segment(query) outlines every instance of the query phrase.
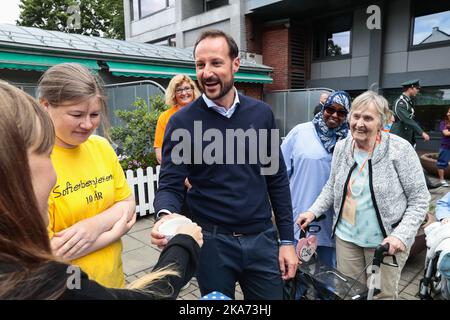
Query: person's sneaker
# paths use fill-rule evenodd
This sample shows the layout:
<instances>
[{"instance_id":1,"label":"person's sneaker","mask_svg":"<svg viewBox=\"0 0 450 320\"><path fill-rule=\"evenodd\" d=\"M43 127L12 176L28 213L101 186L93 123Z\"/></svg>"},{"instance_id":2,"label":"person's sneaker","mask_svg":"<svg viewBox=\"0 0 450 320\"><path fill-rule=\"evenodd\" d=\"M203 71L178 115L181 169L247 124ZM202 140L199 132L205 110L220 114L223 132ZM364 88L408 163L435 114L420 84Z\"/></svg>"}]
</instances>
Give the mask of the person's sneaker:
<instances>
[{"instance_id":1,"label":"person's sneaker","mask_svg":"<svg viewBox=\"0 0 450 320\"><path fill-rule=\"evenodd\" d=\"M447 180L441 180L440 183L442 187L449 187L449 184L445 181Z\"/></svg>"}]
</instances>

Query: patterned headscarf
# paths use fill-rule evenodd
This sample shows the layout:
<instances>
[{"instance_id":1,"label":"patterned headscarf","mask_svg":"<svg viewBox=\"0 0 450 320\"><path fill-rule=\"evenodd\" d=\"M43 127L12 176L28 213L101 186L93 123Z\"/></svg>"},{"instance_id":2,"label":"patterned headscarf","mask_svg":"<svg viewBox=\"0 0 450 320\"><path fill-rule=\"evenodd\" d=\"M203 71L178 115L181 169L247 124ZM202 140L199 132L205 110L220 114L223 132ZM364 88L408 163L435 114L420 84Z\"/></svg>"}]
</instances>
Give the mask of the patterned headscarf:
<instances>
[{"instance_id":1,"label":"patterned headscarf","mask_svg":"<svg viewBox=\"0 0 450 320\"><path fill-rule=\"evenodd\" d=\"M327 126L323 118L323 112L326 107L331 106L334 102L344 107L347 112L350 112L351 104L349 95L344 91L338 91L331 94L327 99L323 107L321 112L317 113L312 122L325 149L330 153L332 153L337 142L338 141L347 137L348 132L349 128L348 124L347 119L344 119L343 123L336 128L332 129Z\"/></svg>"}]
</instances>

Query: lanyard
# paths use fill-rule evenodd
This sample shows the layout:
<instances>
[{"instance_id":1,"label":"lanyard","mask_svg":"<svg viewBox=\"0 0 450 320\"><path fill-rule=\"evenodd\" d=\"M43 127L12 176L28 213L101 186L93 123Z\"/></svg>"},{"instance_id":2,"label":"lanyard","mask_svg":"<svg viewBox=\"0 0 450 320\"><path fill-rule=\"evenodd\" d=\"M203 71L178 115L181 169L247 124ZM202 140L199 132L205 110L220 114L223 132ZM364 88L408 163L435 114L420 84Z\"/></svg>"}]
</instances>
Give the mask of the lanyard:
<instances>
[{"instance_id":1,"label":"lanyard","mask_svg":"<svg viewBox=\"0 0 450 320\"><path fill-rule=\"evenodd\" d=\"M377 145L381 142L381 138L379 134L377 134L374 145L373 145L372 149L368 152L368 156L362 164L358 171L353 179L351 179L347 187L347 197L350 197L352 193L352 186L355 182L357 178L361 175L368 161L371 157ZM352 149L352 156L354 156L354 153L355 143L353 140Z\"/></svg>"}]
</instances>

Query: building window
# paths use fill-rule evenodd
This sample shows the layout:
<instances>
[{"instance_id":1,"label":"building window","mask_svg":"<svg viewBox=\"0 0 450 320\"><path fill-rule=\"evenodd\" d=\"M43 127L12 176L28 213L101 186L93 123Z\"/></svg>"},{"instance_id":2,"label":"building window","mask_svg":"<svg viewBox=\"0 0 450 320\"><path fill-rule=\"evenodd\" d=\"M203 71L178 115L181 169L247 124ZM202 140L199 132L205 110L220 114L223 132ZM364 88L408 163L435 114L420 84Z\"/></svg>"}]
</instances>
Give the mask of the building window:
<instances>
[{"instance_id":1,"label":"building window","mask_svg":"<svg viewBox=\"0 0 450 320\"><path fill-rule=\"evenodd\" d=\"M330 57L343 55L351 53L350 52L350 30L342 32L330 33L327 36L327 50L326 55Z\"/></svg>"},{"instance_id":2,"label":"building window","mask_svg":"<svg viewBox=\"0 0 450 320\"><path fill-rule=\"evenodd\" d=\"M224 6L229 4L229 1L227 0L204 0L204 10L205 12L208 11L215 9L219 7Z\"/></svg>"},{"instance_id":3,"label":"building window","mask_svg":"<svg viewBox=\"0 0 450 320\"><path fill-rule=\"evenodd\" d=\"M176 47L176 41L175 36L171 36L166 38L156 40L149 42L149 43L157 45L173 47Z\"/></svg>"},{"instance_id":4,"label":"building window","mask_svg":"<svg viewBox=\"0 0 450 320\"><path fill-rule=\"evenodd\" d=\"M174 0L138 0L139 2L139 17L142 18L149 16L158 12L164 10L169 7L174 6Z\"/></svg>"},{"instance_id":5,"label":"building window","mask_svg":"<svg viewBox=\"0 0 450 320\"><path fill-rule=\"evenodd\" d=\"M450 42L450 4L448 1L432 0L430 1L415 1L414 8L412 35L412 45L415 46L427 45L445 42Z\"/></svg>"},{"instance_id":6,"label":"building window","mask_svg":"<svg viewBox=\"0 0 450 320\"><path fill-rule=\"evenodd\" d=\"M323 59L348 55L351 53L350 46L351 48L351 36L352 18L350 14L349 16L324 20L317 23L318 27L314 31L313 37L314 47L313 51L315 59Z\"/></svg>"}]
</instances>

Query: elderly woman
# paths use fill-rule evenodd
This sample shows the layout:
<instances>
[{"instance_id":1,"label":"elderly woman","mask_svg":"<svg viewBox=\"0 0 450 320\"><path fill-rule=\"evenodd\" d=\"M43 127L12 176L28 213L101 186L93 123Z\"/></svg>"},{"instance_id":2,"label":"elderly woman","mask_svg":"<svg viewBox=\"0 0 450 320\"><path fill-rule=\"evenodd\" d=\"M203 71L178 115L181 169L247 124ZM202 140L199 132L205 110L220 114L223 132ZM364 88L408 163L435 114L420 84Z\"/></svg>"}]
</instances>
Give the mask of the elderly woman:
<instances>
[{"instance_id":1,"label":"elderly woman","mask_svg":"<svg viewBox=\"0 0 450 320\"><path fill-rule=\"evenodd\" d=\"M350 109L350 99L347 93L339 90L328 97L319 113L317 113L312 121L298 125L292 129L283 141L281 148L286 165L289 179L294 216L293 222L297 219L299 214L307 210L314 202L322 190L330 175L332 155L336 142L346 137L348 133L348 124L346 119ZM322 264L332 267L336 266L335 241L331 238L333 210L331 209L325 212L327 219L318 223L321 227L321 231L317 233L318 241L317 251L319 260ZM299 239L300 229L295 223L294 228L295 238Z\"/></svg>"},{"instance_id":2,"label":"elderly woman","mask_svg":"<svg viewBox=\"0 0 450 320\"><path fill-rule=\"evenodd\" d=\"M334 152L330 177L320 195L310 208L295 221L304 228L315 218L323 214L333 205L335 212L333 223L333 234L336 238L337 267L339 271L364 283L366 279L363 270L372 263L374 248L381 244L389 243L389 255L395 255L398 267L381 264L380 294L377 299L396 299L398 295L398 284L402 269L406 261L418 229L425 217L430 197L418 156L410 144L397 136L382 131L388 104L383 97L373 92L369 91L362 94L355 99L350 114L350 125L351 135L337 144ZM387 257L384 261L393 262L393 258Z\"/></svg>"}]
</instances>

